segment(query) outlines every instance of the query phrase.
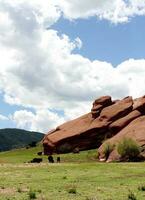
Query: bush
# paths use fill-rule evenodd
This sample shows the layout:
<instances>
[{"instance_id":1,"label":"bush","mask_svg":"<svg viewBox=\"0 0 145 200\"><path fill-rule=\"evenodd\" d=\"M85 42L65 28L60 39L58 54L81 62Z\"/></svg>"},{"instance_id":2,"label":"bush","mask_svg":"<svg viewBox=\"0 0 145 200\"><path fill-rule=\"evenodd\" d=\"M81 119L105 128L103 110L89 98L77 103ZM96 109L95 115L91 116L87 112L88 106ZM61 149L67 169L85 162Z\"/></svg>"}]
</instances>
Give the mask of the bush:
<instances>
[{"instance_id":1,"label":"bush","mask_svg":"<svg viewBox=\"0 0 145 200\"><path fill-rule=\"evenodd\" d=\"M103 149L103 153L105 157L106 161L107 160L110 154L113 150L114 149L114 145L109 143L105 143L107 144L104 144Z\"/></svg>"},{"instance_id":2,"label":"bush","mask_svg":"<svg viewBox=\"0 0 145 200\"><path fill-rule=\"evenodd\" d=\"M21 193L23 191L21 190L23 189L19 188L18 187L17 192Z\"/></svg>"},{"instance_id":3,"label":"bush","mask_svg":"<svg viewBox=\"0 0 145 200\"><path fill-rule=\"evenodd\" d=\"M29 147L36 147L37 146L37 142L36 141L32 141L29 145Z\"/></svg>"},{"instance_id":4,"label":"bush","mask_svg":"<svg viewBox=\"0 0 145 200\"><path fill-rule=\"evenodd\" d=\"M124 138L118 145L118 146L117 150L119 154L120 154L122 158L126 160L133 161L137 159L140 154L140 148L139 146L133 139L129 138Z\"/></svg>"},{"instance_id":5,"label":"bush","mask_svg":"<svg viewBox=\"0 0 145 200\"><path fill-rule=\"evenodd\" d=\"M28 194L30 200L32 199L36 199L36 193L34 191L30 190Z\"/></svg>"},{"instance_id":6,"label":"bush","mask_svg":"<svg viewBox=\"0 0 145 200\"><path fill-rule=\"evenodd\" d=\"M75 194L77 193L76 188L70 188L68 191L68 193Z\"/></svg>"},{"instance_id":7,"label":"bush","mask_svg":"<svg viewBox=\"0 0 145 200\"><path fill-rule=\"evenodd\" d=\"M98 160L99 156L98 150L94 151L95 150L90 150L88 151L86 156L88 160Z\"/></svg>"},{"instance_id":8,"label":"bush","mask_svg":"<svg viewBox=\"0 0 145 200\"><path fill-rule=\"evenodd\" d=\"M77 189L75 185L69 185L67 188L67 192L71 194L76 194L77 193Z\"/></svg>"},{"instance_id":9,"label":"bush","mask_svg":"<svg viewBox=\"0 0 145 200\"><path fill-rule=\"evenodd\" d=\"M134 193L132 192L131 191L128 195L128 200L137 200L137 199Z\"/></svg>"},{"instance_id":10,"label":"bush","mask_svg":"<svg viewBox=\"0 0 145 200\"><path fill-rule=\"evenodd\" d=\"M145 185L142 185L138 187L138 190L141 191L145 191Z\"/></svg>"}]
</instances>

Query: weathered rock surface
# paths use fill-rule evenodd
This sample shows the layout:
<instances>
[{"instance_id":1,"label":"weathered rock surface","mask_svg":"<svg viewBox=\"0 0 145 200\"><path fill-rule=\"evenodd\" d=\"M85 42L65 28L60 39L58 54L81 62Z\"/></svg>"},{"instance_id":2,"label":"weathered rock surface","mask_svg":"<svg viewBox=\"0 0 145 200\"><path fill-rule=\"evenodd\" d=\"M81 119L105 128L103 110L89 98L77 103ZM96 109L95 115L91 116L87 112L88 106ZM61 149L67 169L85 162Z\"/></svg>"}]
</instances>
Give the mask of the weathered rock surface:
<instances>
[{"instance_id":1,"label":"weathered rock surface","mask_svg":"<svg viewBox=\"0 0 145 200\"><path fill-rule=\"evenodd\" d=\"M108 141L113 144L118 142L121 138L126 137L130 137L137 141L139 145L145 145L145 96L134 100L133 101L132 97L127 97L121 100L112 101L110 96L103 96L93 102L93 106L91 112L71 121L65 123L59 126L55 129L49 132L45 136L43 140L44 152L45 154L60 153L72 152L76 150L85 150L95 148L99 148L100 159L103 159L103 145L105 144L104 140L108 139ZM111 153L108 159L111 160L115 160L119 158L116 150L114 149Z\"/></svg>"},{"instance_id":2,"label":"weathered rock surface","mask_svg":"<svg viewBox=\"0 0 145 200\"><path fill-rule=\"evenodd\" d=\"M144 146L145 144L145 116L141 116L134 120L118 133L113 137L109 139L104 143L101 145L99 149L100 159L103 159L104 157L103 148L106 143L111 144L109 145L114 145L114 143L117 147L118 142L125 138L130 138L137 142L140 146ZM115 147L110 154L108 158L108 161L119 160L120 157Z\"/></svg>"},{"instance_id":3,"label":"weathered rock surface","mask_svg":"<svg viewBox=\"0 0 145 200\"><path fill-rule=\"evenodd\" d=\"M109 130L113 132L118 132L123 128L126 126L133 120L140 116L141 116L141 112L137 110L135 110L131 112L127 115L126 116L119 119L115 121L109 125Z\"/></svg>"},{"instance_id":4,"label":"weathered rock surface","mask_svg":"<svg viewBox=\"0 0 145 200\"><path fill-rule=\"evenodd\" d=\"M136 109L140 111L141 112L143 113L141 114L145 114L145 96L138 98L134 100L133 109L133 110L137 110Z\"/></svg>"},{"instance_id":5,"label":"weathered rock surface","mask_svg":"<svg viewBox=\"0 0 145 200\"><path fill-rule=\"evenodd\" d=\"M91 110L92 116L94 118L98 117L100 113L103 108L108 106L112 104L113 104L110 96L102 96L104 97L99 97L101 98L97 99L93 102L93 106Z\"/></svg>"}]
</instances>

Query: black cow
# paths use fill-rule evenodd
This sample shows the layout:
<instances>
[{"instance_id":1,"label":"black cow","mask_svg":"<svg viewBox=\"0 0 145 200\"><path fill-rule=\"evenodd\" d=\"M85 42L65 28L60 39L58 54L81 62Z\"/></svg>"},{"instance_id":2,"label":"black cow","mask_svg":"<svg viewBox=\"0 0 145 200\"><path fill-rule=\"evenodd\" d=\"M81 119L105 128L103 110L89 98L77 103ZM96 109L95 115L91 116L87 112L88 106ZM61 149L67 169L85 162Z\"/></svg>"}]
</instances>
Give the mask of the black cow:
<instances>
[{"instance_id":1,"label":"black cow","mask_svg":"<svg viewBox=\"0 0 145 200\"><path fill-rule=\"evenodd\" d=\"M54 160L51 154L50 156L49 154L48 159L49 164L50 163L54 163Z\"/></svg>"},{"instance_id":2,"label":"black cow","mask_svg":"<svg viewBox=\"0 0 145 200\"><path fill-rule=\"evenodd\" d=\"M60 157L58 155L57 159L57 163L60 163Z\"/></svg>"},{"instance_id":3,"label":"black cow","mask_svg":"<svg viewBox=\"0 0 145 200\"><path fill-rule=\"evenodd\" d=\"M34 159L29 162L33 163L38 163L42 162L42 158L32 158Z\"/></svg>"},{"instance_id":4,"label":"black cow","mask_svg":"<svg viewBox=\"0 0 145 200\"><path fill-rule=\"evenodd\" d=\"M42 152L38 152L37 155L42 156Z\"/></svg>"}]
</instances>

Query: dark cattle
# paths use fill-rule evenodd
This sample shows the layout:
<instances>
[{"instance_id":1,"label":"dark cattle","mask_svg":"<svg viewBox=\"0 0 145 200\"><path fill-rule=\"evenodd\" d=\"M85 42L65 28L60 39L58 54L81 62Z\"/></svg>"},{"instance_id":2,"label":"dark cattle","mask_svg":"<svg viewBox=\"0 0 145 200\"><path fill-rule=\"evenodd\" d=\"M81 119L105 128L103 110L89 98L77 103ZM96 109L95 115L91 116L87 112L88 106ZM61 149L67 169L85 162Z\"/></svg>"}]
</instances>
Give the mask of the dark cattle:
<instances>
[{"instance_id":1,"label":"dark cattle","mask_svg":"<svg viewBox=\"0 0 145 200\"><path fill-rule=\"evenodd\" d=\"M52 155L48 156L48 162L50 163L54 163L54 160L52 156L50 156Z\"/></svg>"},{"instance_id":2,"label":"dark cattle","mask_svg":"<svg viewBox=\"0 0 145 200\"><path fill-rule=\"evenodd\" d=\"M38 152L37 155L41 156L42 154L42 152Z\"/></svg>"},{"instance_id":3,"label":"dark cattle","mask_svg":"<svg viewBox=\"0 0 145 200\"><path fill-rule=\"evenodd\" d=\"M35 158L29 162L33 163L38 163L42 162L42 158Z\"/></svg>"},{"instance_id":4,"label":"dark cattle","mask_svg":"<svg viewBox=\"0 0 145 200\"><path fill-rule=\"evenodd\" d=\"M60 163L60 157L57 157L57 163Z\"/></svg>"}]
</instances>

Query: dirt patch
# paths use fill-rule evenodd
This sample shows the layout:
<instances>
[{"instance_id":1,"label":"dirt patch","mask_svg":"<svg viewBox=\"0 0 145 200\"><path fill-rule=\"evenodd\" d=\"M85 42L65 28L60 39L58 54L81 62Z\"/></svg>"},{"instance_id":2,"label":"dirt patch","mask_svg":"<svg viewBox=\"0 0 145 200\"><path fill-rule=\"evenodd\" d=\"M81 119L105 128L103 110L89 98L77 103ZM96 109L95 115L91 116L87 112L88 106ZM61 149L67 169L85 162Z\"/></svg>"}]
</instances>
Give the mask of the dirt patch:
<instances>
[{"instance_id":1,"label":"dirt patch","mask_svg":"<svg viewBox=\"0 0 145 200\"><path fill-rule=\"evenodd\" d=\"M9 195L14 195L16 193L16 189L14 188L2 188L1 186L0 190L0 194Z\"/></svg>"}]
</instances>

